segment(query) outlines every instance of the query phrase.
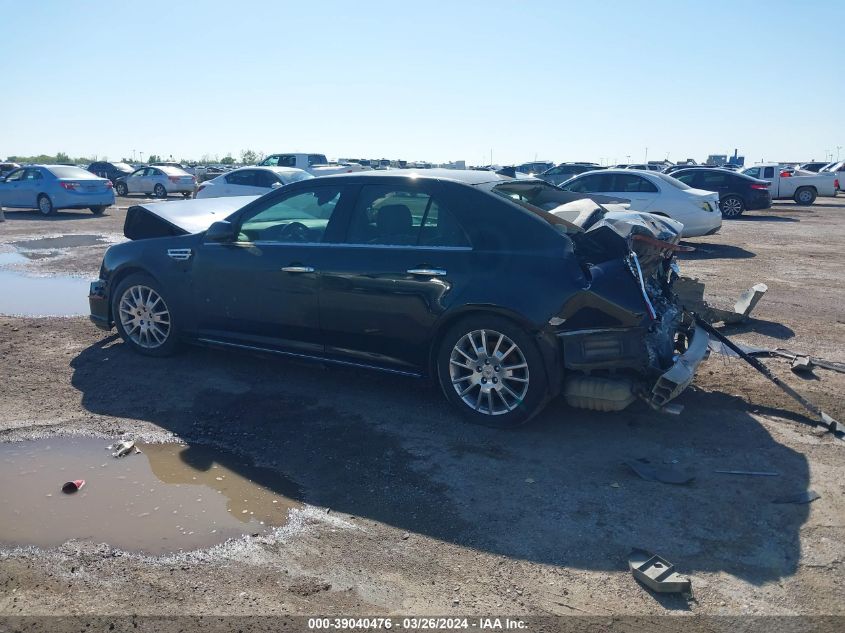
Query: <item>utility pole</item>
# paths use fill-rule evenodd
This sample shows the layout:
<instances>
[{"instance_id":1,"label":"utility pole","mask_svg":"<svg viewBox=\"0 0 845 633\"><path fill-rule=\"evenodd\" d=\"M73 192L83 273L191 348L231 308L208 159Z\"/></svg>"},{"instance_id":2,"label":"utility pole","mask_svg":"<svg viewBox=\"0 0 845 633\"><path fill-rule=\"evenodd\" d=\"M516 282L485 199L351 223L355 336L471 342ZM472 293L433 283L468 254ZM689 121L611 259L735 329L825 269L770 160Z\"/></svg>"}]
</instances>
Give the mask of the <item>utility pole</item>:
<instances>
[{"instance_id":1,"label":"utility pole","mask_svg":"<svg viewBox=\"0 0 845 633\"><path fill-rule=\"evenodd\" d=\"M648 162L648 157L647 159L648 153L648 147L646 147L645 150L645 158L644 163L647 164Z\"/></svg>"},{"instance_id":2,"label":"utility pole","mask_svg":"<svg viewBox=\"0 0 845 633\"><path fill-rule=\"evenodd\" d=\"M626 155L626 161L629 165L631 161L630 160L630 155Z\"/></svg>"},{"instance_id":3,"label":"utility pole","mask_svg":"<svg viewBox=\"0 0 845 633\"><path fill-rule=\"evenodd\" d=\"M139 154L141 159L142 164L143 162L143 158L144 152L140 152Z\"/></svg>"},{"instance_id":4,"label":"utility pole","mask_svg":"<svg viewBox=\"0 0 845 633\"><path fill-rule=\"evenodd\" d=\"M837 154L836 158L837 162L840 160L840 151L842 148L842 146L836 146Z\"/></svg>"},{"instance_id":5,"label":"utility pole","mask_svg":"<svg viewBox=\"0 0 845 633\"><path fill-rule=\"evenodd\" d=\"M136 150L134 149L132 150L133 158L133 163L135 162L136 158Z\"/></svg>"}]
</instances>

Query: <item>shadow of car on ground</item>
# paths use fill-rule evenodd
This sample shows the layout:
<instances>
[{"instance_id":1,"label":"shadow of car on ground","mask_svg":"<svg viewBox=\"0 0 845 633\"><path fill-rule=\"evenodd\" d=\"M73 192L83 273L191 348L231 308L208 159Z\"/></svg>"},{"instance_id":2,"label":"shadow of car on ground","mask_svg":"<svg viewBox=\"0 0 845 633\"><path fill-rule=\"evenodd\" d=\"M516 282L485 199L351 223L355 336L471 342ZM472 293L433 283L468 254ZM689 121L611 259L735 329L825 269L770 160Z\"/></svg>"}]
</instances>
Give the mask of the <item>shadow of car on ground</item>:
<instances>
[{"instance_id":1,"label":"shadow of car on ground","mask_svg":"<svg viewBox=\"0 0 845 633\"><path fill-rule=\"evenodd\" d=\"M806 457L778 443L747 411L745 401L721 393L690 390L680 398L687 410L680 416L661 415L638 403L621 413L611 414L572 409L558 398L528 426L511 432L468 425L449 407L437 389L427 381L195 347L168 359L141 358L112 336L86 349L71 361L73 386L80 392L83 407L93 414L125 419L124 430L133 431L133 420L146 420L174 433L189 444L221 446L261 465L271 464L301 486L301 500L459 545L517 559L590 570L625 570L627 553L635 546L657 552L686 572L727 572L757 585L796 573L800 552L799 530L809 514L807 506L772 504L774 498L807 489L809 475ZM669 485L638 479L623 462L639 458L684 469L697 477L689 486ZM714 473L717 469L779 472L777 477L741 477ZM190 449L184 452L186 462L203 471L211 466L207 459L193 459ZM241 462L224 465L237 470Z\"/></svg>"}]
</instances>

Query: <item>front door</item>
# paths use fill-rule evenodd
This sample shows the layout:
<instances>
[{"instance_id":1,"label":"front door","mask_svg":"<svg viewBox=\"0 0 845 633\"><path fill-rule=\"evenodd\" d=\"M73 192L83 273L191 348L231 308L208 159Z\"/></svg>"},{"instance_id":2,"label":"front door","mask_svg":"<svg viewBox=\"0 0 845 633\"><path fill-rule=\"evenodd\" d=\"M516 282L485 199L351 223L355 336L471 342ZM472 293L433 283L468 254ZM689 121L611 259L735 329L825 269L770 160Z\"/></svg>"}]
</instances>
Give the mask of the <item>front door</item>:
<instances>
[{"instance_id":1,"label":"front door","mask_svg":"<svg viewBox=\"0 0 845 633\"><path fill-rule=\"evenodd\" d=\"M201 338L312 355L322 355L323 349L320 327L318 292L320 277L328 248L324 240L337 210L343 207L347 187L340 185L317 185L258 200L236 219L237 239L227 243L206 243L198 248L193 263L197 328Z\"/></svg>"},{"instance_id":2,"label":"front door","mask_svg":"<svg viewBox=\"0 0 845 633\"><path fill-rule=\"evenodd\" d=\"M470 272L471 247L465 233L450 210L440 203L431 183L424 184L368 185L361 187L345 238L328 250L321 274L320 314L327 355L411 373L421 373L425 369L432 326L445 309L450 293L456 294L465 284Z\"/></svg>"},{"instance_id":3,"label":"front door","mask_svg":"<svg viewBox=\"0 0 845 633\"><path fill-rule=\"evenodd\" d=\"M4 205L10 207L19 207L23 206L22 200L24 199L23 188L25 186L24 179L26 169L21 168L13 171L7 175L5 180L0 187L0 205Z\"/></svg>"},{"instance_id":4,"label":"front door","mask_svg":"<svg viewBox=\"0 0 845 633\"><path fill-rule=\"evenodd\" d=\"M128 176L126 180L127 189L129 193L139 193L143 191L144 181L148 168L140 168Z\"/></svg>"}]
</instances>

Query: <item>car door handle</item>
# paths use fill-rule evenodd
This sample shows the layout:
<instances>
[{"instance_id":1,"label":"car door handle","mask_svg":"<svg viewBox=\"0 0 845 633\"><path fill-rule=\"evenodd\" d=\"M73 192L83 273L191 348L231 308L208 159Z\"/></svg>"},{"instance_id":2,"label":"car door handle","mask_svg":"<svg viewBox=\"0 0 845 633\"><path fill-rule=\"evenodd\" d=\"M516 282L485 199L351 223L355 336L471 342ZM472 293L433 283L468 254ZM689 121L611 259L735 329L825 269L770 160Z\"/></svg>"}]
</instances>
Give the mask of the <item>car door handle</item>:
<instances>
[{"instance_id":1,"label":"car door handle","mask_svg":"<svg viewBox=\"0 0 845 633\"><path fill-rule=\"evenodd\" d=\"M413 268L406 271L408 274L431 277L432 276L447 276L447 271L442 269L432 268Z\"/></svg>"},{"instance_id":2,"label":"car door handle","mask_svg":"<svg viewBox=\"0 0 845 633\"><path fill-rule=\"evenodd\" d=\"M280 269L284 272L295 273L312 273L316 271L313 267L305 266L287 266Z\"/></svg>"}]
</instances>

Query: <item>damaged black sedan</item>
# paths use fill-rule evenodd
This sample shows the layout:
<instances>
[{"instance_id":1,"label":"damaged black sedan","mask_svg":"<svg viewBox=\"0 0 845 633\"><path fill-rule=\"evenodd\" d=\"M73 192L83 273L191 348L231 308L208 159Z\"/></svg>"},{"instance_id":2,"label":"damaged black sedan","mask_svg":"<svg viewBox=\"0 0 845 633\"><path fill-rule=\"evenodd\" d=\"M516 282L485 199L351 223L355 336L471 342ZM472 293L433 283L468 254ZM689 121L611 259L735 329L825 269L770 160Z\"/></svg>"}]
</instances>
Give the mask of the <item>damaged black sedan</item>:
<instances>
[{"instance_id":1,"label":"damaged black sedan","mask_svg":"<svg viewBox=\"0 0 845 633\"><path fill-rule=\"evenodd\" d=\"M106 330L115 326L126 344L142 355L168 356L182 341L278 354L436 379L448 399L474 422L496 426L516 426L538 413L549 399L563 393L570 405L600 410L620 410L639 398L661 409L691 382L696 368L707 352L707 336L680 307L672 290L681 225L666 218L606 206L535 179L512 179L488 172L431 170L354 173L298 182L258 198L226 198L137 205L128 210L124 232L131 241L110 247L90 292L91 320Z\"/></svg>"}]
</instances>

